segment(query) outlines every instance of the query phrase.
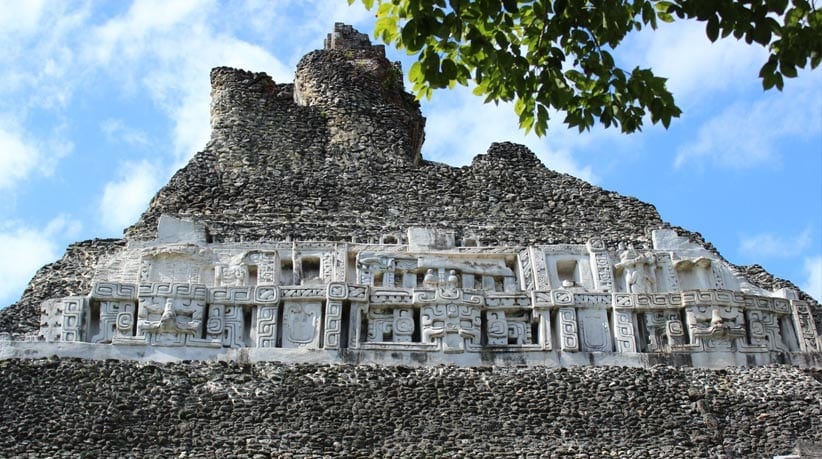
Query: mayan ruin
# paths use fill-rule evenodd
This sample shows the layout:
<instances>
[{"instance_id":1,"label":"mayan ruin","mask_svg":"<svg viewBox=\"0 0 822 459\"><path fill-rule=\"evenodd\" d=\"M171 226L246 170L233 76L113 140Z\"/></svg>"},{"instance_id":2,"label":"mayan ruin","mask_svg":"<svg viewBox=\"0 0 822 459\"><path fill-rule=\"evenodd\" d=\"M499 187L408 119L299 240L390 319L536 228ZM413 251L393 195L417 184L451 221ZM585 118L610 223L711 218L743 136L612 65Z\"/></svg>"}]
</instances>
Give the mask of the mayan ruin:
<instances>
[{"instance_id":1,"label":"mayan ruin","mask_svg":"<svg viewBox=\"0 0 822 459\"><path fill-rule=\"evenodd\" d=\"M509 142L493 143L468 166L456 167L427 160L421 155L426 122L414 97L405 91L401 68L364 34L338 22L320 50L309 53L297 65L293 82L274 82L269 75L221 66L211 71L211 137L206 146L163 187L122 239L95 239L70 245L62 259L39 270L18 302L0 311L0 378L16 392L4 399L0 457L41 457L813 457L822 450L822 308L795 285L755 267L733 265L697 232L665 223L652 205L550 170L527 147Z\"/></svg>"}]
</instances>

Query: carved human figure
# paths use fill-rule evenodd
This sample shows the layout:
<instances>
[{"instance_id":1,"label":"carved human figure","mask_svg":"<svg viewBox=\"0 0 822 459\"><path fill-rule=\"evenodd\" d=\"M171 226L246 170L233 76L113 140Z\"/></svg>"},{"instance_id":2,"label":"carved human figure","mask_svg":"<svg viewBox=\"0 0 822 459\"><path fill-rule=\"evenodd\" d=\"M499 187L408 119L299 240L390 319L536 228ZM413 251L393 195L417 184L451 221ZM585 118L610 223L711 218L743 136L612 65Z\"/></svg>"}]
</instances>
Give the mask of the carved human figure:
<instances>
[{"instance_id":1,"label":"carved human figure","mask_svg":"<svg viewBox=\"0 0 822 459\"><path fill-rule=\"evenodd\" d=\"M433 269L428 269L424 277L423 282L423 287L428 288L437 288L437 277L434 273Z\"/></svg>"},{"instance_id":2,"label":"carved human figure","mask_svg":"<svg viewBox=\"0 0 822 459\"><path fill-rule=\"evenodd\" d=\"M215 279L217 285L227 287L238 287L246 285L247 275L247 268L243 265L233 265L229 266L215 266Z\"/></svg>"},{"instance_id":3,"label":"carved human figure","mask_svg":"<svg viewBox=\"0 0 822 459\"><path fill-rule=\"evenodd\" d=\"M656 256L654 252L650 250L646 244L643 248L645 251L643 255L645 264L644 271L644 279L647 289L647 293L654 292L656 291L657 278L656 273L657 265Z\"/></svg>"},{"instance_id":4,"label":"carved human figure","mask_svg":"<svg viewBox=\"0 0 822 459\"><path fill-rule=\"evenodd\" d=\"M446 289L449 290L456 290L458 285L458 278L455 270L450 270L449 275L446 282Z\"/></svg>"},{"instance_id":5,"label":"carved human figure","mask_svg":"<svg viewBox=\"0 0 822 459\"><path fill-rule=\"evenodd\" d=\"M648 274L649 268L655 270L655 257L650 252L653 266L649 266L649 258L647 254L639 254L631 244L625 249L623 244L620 244L620 262L615 265L615 269L623 271L626 290L629 293L649 293L653 291L653 287L656 283L656 279L655 274Z\"/></svg>"}]
</instances>

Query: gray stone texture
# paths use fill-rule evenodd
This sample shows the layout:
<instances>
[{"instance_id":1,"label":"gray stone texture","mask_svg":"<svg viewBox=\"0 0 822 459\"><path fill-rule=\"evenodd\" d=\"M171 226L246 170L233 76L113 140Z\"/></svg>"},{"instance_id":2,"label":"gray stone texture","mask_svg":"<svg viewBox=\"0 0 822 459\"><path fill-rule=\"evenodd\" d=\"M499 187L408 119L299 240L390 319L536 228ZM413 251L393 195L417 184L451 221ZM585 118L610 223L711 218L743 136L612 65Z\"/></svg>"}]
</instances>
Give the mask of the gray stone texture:
<instances>
[{"instance_id":1,"label":"gray stone texture","mask_svg":"<svg viewBox=\"0 0 822 459\"><path fill-rule=\"evenodd\" d=\"M804 370L776 366L753 369L708 370L660 366L646 369L615 367L538 368L376 367L313 365L199 363L163 364L46 359L0 361L0 379L16 389L3 391L0 448L6 456L69 457L219 457L223 458L314 457L534 457L619 458L767 457L796 451L810 453L814 444L822 443L822 372L816 369Z\"/></svg>"}]
</instances>

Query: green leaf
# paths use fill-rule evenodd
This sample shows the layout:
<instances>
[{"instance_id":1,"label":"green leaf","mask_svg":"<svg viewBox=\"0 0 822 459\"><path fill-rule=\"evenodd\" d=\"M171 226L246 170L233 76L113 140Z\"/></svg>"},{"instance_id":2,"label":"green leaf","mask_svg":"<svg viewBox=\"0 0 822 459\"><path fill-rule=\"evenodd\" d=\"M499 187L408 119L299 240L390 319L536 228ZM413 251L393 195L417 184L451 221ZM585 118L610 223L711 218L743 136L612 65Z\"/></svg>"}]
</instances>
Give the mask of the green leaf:
<instances>
[{"instance_id":1,"label":"green leaf","mask_svg":"<svg viewBox=\"0 0 822 459\"><path fill-rule=\"evenodd\" d=\"M783 61L784 62L780 62L780 70L783 76L790 78L794 78L797 77L797 71L795 67L792 63L788 63Z\"/></svg>"},{"instance_id":2,"label":"green leaf","mask_svg":"<svg viewBox=\"0 0 822 459\"><path fill-rule=\"evenodd\" d=\"M708 20L706 26L706 32L707 36L711 42L715 42L719 35L719 19L715 16L711 16Z\"/></svg>"}]
</instances>

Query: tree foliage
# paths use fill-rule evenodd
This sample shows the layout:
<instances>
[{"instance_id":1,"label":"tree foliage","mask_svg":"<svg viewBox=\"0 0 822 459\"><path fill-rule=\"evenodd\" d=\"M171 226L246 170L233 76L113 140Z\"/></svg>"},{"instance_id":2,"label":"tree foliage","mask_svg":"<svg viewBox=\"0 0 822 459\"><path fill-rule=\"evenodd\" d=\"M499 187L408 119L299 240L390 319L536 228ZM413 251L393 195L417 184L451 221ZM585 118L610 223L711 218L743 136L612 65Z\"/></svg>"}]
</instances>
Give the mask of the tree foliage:
<instances>
[{"instance_id":1,"label":"tree foliage","mask_svg":"<svg viewBox=\"0 0 822 459\"><path fill-rule=\"evenodd\" d=\"M798 68L817 67L822 56L822 12L805 0L385 0L360 0L369 9L377 9L375 36L418 57L408 72L416 97L431 97L433 89L475 84L474 93L489 102L512 101L522 128L542 136L547 131L550 107L565 114L564 123L581 131L588 129L598 122L607 127L617 127L627 133L640 130L646 113L654 124L661 123L666 127L681 113L663 79L647 68L626 69L616 64L613 53L630 32L680 19L694 19L705 23L707 37L712 41L730 36L767 47L769 55L759 74L764 89L782 89L785 77L796 77Z\"/></svg>"}]
</instances>

